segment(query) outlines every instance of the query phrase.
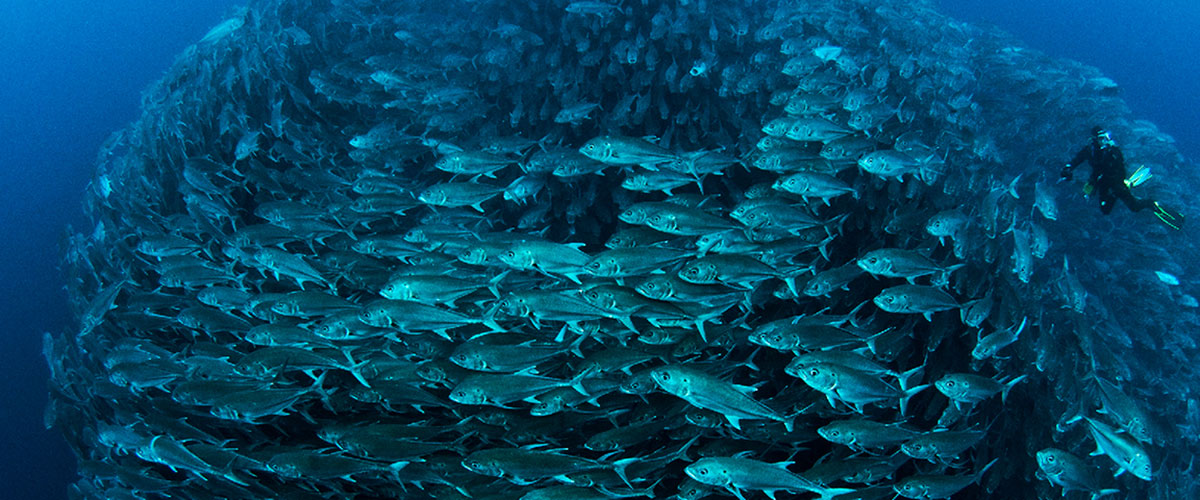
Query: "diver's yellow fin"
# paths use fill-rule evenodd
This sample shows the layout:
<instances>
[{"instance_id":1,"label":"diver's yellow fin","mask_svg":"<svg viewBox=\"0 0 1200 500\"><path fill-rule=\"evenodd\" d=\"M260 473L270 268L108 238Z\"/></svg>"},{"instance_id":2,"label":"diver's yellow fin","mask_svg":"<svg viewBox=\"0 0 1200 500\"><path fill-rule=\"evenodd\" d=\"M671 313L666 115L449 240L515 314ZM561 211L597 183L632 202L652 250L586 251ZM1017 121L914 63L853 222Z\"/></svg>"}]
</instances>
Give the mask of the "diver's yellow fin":
<instances>
[{"instance_id":1,"label":"diver's yellow fin","mask_svg":"<svg viewBox=\"0 0 1200 500\"><path fill-rule=\"evenodd\" d=\"M1177 213L1173 213L1163 207L1158 202L1154 202L1154 215L1165 224L1175 230L1181 230L1184 220L1182 214Z\"/></svg>"},{"instance_id":2,"label":"diver's yellow fin","mask_svg":"<svg viewBox=\"0 0 1200 500\"><path fill-rule=\"evenodd\" d=\"M1149 167L1144 166L1140 166L1130 177L1124 180L1127 187L1131 188L1139 186L1153 177Z\"/></svg>"},{"instance_id":3,"label":"diver's yellow fin","mask_svg":"<svg viewBox=\"0 0 1200 500\"><path fill-rule=\"evenodd\" d=\"M1095 188L1095 186L1089 182L1084 184L1082 190L1085 196L1090 196L1093 192Z\"/></svg>"}]
</instances>

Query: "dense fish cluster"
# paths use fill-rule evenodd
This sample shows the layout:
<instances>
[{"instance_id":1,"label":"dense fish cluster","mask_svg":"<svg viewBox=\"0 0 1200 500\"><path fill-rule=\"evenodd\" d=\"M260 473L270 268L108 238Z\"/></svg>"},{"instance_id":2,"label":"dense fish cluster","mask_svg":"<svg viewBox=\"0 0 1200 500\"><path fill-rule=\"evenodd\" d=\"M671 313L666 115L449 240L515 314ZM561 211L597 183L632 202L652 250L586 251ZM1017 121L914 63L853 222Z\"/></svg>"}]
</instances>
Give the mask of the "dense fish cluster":
<instances>
[{"instance_id":1,"label":"dense fish cluster","mask_svg":"<svg viewBox=\"0 0 1200 500\"><path fill-rule=\"evenodd\" d=\"M948 19L924 1L814 0L439 1L257 0L199 40L144 97L144 115L105 144L84 206L93 226L69 234L64 261L78 330L45 337L52 380L47 423L62 430L80 458L73 498L312 498L561 499L797 496L846 499L1033 498L1197 498L1192 466L1200 423L1195 362L1194 241L1156 226L1148 214L1101 216L1076 188L1054 183L1057 171L1099 123L1113 131L1131 164L1152 166L1157 200L1198 182L1167 136L1130 116L1113 82L1088 67L1043 56L998 33Z\"/></svg>"}]
</instances>

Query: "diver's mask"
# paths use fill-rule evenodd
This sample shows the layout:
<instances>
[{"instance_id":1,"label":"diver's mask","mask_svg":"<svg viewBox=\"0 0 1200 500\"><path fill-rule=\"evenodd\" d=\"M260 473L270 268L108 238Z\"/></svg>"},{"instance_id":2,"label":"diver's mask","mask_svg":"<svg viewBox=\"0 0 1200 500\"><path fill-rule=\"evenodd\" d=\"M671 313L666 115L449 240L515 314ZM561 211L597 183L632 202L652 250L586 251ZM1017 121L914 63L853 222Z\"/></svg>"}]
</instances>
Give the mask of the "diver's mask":
<instances>
[{"instance_id":1,"label":"diver's mask","mask_svg":"<svg viewBox=\"0 0 1200 500\"><path fill-rule=\"evenodd\" d=\"M1096 142L1102 149L1112 147L1116 145L1109 132L1102 130L1096 133L1094 138Z\"/></svg>"}]
</instances>

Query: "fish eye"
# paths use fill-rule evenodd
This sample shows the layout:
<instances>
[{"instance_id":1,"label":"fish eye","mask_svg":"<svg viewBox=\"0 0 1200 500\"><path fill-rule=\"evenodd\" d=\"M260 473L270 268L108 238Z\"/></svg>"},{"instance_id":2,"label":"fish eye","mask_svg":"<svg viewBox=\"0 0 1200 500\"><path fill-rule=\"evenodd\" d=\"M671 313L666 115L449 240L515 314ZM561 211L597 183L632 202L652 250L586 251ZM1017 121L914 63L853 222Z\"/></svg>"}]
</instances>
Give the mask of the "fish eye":
<instances>
[{"instance_id":1,"label":"fish eye","mask_svg":"<svg viewBox=\"0 0 1200 500\"><path fill-rule=\"evenodd\" d=\"M828 431L828 433L830 436L835 437L840 436L840 431L836 430L832 430Z\"/></svg>"},{"instance_id":2,"label":"fish eye","mask_svg":"<svg viewBox=\"0 0 1200 500\"><path fill-rule=\"evenodd\" d=\"M704 476L708 474L708 469L706 468L702 468L697 471L698 475Z\"/></svg>"},{"instance_id":3,"label":"fish eye","mask_svg":"<svg viewBox=\"0 0 1200 500\"><path fill-rule=\"evenodd\" d=\"M949 380L945 382L945 386L948 387L954 387L956 384L957 383L953 380Z\"/></svg>"},{"instance_id":4,"label":"fish eye","mask_svg":"<svg viewBox=\"0 0 1200 500\"><path fill-rule=\"evenodd\" d=\"M810 376L816 376L820 374L820 370L818 368L814 367L810 368L809 372Z\"/></svg>"},{"instance_id":5,"label":"fish eye","mask_svg":"<svg viewBox=\"0 0 1200 500\"><path fill-rule=\"evenodd\" d=\"M659 378L665 381L666 380L670 380L671 376L668 372L662 372L659 374Z\"/></svg>"},{"instance_id":6,"label":"fish eye","mask_svg":"<svg viewBox=\"0 0 1200 500\"><path fill-rule=\"evenodd\" d=\"M1045 459L1047 462L1051 463L1055 462L1056 458L1052 455L1047 455Z\"/></svg>"},{"instance_id":7,"label":"fish eye","mask_svg":"<svg viewBox=\"0 0 1200 500\"><path fill-rule=\"evenodd\" d=\"M461 399L466 397L466 393L463 391L455 391L455 395L456 397Z\"/></svg>"}]
</instances>

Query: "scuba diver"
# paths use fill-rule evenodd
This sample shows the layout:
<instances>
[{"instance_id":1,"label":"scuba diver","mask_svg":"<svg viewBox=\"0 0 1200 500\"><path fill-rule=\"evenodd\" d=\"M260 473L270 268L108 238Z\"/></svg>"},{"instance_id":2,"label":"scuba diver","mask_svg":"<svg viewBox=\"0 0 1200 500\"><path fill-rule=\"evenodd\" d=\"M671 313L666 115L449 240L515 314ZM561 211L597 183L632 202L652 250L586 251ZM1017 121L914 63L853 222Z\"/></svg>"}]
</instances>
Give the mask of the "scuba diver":
<instances>
[{"instance_id":1,"label":"scuba diver","mask_svg":"<svg viewBox=\"0 0 1200 500\"><path fill-rule=\"evenodd\" d=\"M1137 170L1131 178L1126 178L1124 158L1122 153L1106 130L1098 126L1093 128L1091 142L1077 153L1073 159L1063 168L1060 174L1063 180L1072 180L1074 169L1085 161L1089 162L1092 168L1089 181L1084 188L1085 194L1098 196L1102 213L1106 215L1111 213L1118 198L1132 211L1137 212L1147 208L1153 208L1155 216L1165 224L1173 229L1181 229L1184 221L1182 214L1168 210L1157 201L1135 198L1129 189L1138 185L1151 177L1148 170L1144 167Z\"/></svg>"}]
</instances>

